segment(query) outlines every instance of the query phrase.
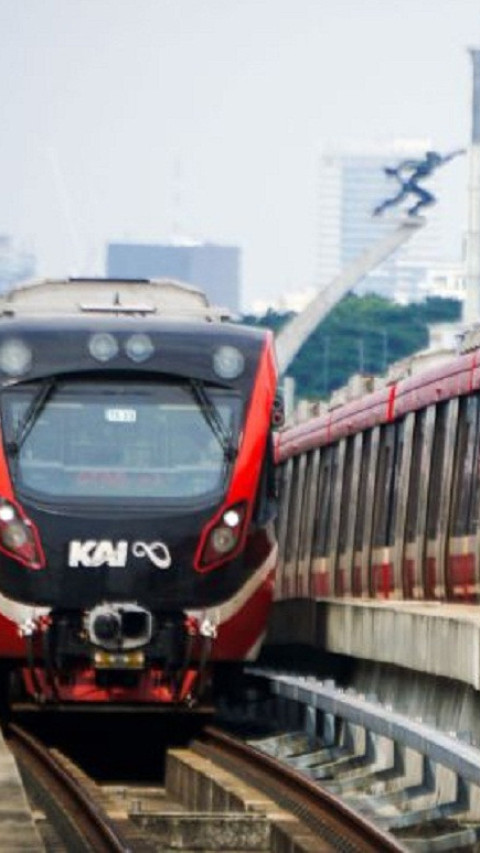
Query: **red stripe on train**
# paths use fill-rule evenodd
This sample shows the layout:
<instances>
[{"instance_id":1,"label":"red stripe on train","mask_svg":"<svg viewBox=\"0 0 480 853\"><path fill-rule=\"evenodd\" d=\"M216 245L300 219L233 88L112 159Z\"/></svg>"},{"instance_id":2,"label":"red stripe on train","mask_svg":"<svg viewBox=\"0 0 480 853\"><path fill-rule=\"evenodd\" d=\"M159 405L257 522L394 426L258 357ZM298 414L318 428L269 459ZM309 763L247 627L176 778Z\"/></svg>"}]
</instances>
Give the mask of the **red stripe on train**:
<instances>
[{"instance_id":1,"label":"red stripe on train","mask_svg":"<svg viewBox=\"0 0 480 853\"><path fill-rule=\"evenodd\" d=\"M270 609L273 600L275 569L272 570L254 593L234 615L219 626L218 635L213 647L212 659L215 661L235 659L245 659L251 649L261 638L265 630Z\"/></svg>"}]
</instances>

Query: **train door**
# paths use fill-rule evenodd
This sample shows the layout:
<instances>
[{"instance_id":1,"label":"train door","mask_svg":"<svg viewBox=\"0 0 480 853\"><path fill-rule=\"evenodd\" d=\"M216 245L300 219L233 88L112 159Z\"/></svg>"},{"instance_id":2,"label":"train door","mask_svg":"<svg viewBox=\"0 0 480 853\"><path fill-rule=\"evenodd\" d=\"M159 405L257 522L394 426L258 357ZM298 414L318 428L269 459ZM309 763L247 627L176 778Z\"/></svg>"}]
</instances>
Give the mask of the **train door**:
<instances>
[{"instance_id":1,"label":"train door","mask_svg":"<svg viewBox=\"0 0 480 853\"><path fill-rule=\"evenodd\" d=\"M445 584L448 598L459 600L475 600L478 590L477 518L478 509L479 457L479 398L476 394L460 398L453 478L453 484L446 566Z\"/></svg>"},{"instance_id":2,"label":"train door","mask_svg":"<svg viewBox=\"0 0 480 853\"><path fill-rule=\"evenodd\" d=\"M424 582L425 598L440 599L445 597L445 563L452 484L453 465L459 405L458 397L438 404L437 409L433 441L431 472L428 496L427 521L427 537Z\"/></svg>"},{"instance_id":3,"label":"train door","mask_svg":"<svg viewBox=\"0 0 480 853\"><path fill-rule=\"evenodd\" d=\"M317 502L318 476L320 457L320 449L315 449L307 453L306 464L305 484L303 492L302 509L300 528L299 555L297 571L297 582L298 594L303 597L309 596L311 589L310 569L312 550L312 545L315 516L315 509Z\"/></svg>"},{"instance_id":4,"label":"train door","mask_svg":"<svg viewBox=\"0 0 480 853\"><path fill-rule=\"evenodd\" d=\"M415 420L411 453L411 463L406 512L405 535L405 546L403 560L403 594L405 598L421 599L424 595L424 565L426 542L427 511L434 431L435 427L436 407L432 406L414 413Z\"/></svg>"}]
</instances>

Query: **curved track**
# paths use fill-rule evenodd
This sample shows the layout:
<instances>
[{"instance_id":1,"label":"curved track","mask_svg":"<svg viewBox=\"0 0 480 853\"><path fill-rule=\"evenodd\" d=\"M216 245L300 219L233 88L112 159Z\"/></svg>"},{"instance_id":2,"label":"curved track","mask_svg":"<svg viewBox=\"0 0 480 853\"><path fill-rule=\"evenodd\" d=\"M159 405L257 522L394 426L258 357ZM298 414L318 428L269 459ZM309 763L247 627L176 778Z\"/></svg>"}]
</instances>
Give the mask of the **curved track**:
<instances>
[{"instance_id":1,"label":"curved track","mask_svg":"<svg viewBox=\"0 0 480 853\"><path fill-rule=\"evenodd\" d=\"M8 743L18 762L24 775L35 789L40 800L45 802L48 797L50 810L64 826L60 834L67 845L70 841L76 850L95 851L99 853L125 853L129 848L128 840L100 807L85 782L80 780L74 770L57 754L16 724L10 724L8 732Z\"/></svg>"},{"instance_id":2,"label":"curved track","mask_svg":"<svg viewBox=\"0 0 480 853\"><path fill-rule=\"evenodd\" d=\"M349 851L358 850L375 853L381 850L387 853L405 851L405 847L370 821L350 808L341 800L291 767L271 756L259 753L257 749L213 727L207 727L202 742L196 747L203 754L250 782L253 786L266 793L280 805L295 815L310 828L314 835L332 845L331 849Z\"/></svg>"},{"instance_id":3,"label":"curved track","mask_svg":"<svg viewBox=\"0 0 480 853\"><path fill-rule=\"evenodd\" d=\"M167 792L162 786L100 786L59 752L48 748L17 725L11 724L8 734L8 742L18 761L24 778L37 803L45 804L44 810L66 850L124 853L149 853L156 849L169 849L173 839L186 838L185 849L192 826L202 825L205 839L204 848L197 832L195 849L276 851L284 848L285 838L299 850L345 851L345 853L406 850L399 843L343 804L334 796L271 757L263 755L244 742L212 727L206 728L201 738L186 749L171 750L167 760ZM229 847L224 840L229 835Z\"/></svg>"}]
</instances>

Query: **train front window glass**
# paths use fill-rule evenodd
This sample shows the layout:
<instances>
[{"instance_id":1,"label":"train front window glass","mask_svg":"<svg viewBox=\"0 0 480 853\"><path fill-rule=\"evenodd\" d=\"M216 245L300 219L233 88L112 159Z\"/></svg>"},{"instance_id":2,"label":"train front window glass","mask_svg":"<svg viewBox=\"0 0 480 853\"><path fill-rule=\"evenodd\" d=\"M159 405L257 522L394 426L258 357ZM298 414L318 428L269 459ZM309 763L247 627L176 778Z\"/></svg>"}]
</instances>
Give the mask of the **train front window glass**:
<instances>
[{"instance_id":1,"label":"train front window glass","mask_svg":"<svg viewBox=\"0 0 480 853\"><path fill-rule=\"evenodd\" d=\"M100 383L66 382L55 388L36 414L28 430L22 429L38 386L10 389L2 394L3 422L12 475L20 489L50 497L97 498L119 498L125 500L173 500L199 497L225 488L228 465L222 445L192 394L188 384L129 383L113 381ZM210 387L208 393L223 425L224 434L236 445L240 408L239 396Z\"/></svg>"}]
</instances>

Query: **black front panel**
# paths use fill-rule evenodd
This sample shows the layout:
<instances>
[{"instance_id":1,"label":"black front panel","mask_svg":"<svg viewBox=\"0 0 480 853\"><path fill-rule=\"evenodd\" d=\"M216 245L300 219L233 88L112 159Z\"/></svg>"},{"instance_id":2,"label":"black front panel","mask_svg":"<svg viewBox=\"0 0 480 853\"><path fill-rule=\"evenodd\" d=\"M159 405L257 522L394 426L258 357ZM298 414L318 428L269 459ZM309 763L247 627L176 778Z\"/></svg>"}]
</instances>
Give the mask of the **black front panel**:
<instances>
[{"instance_id":1,"label":"black front panel","mask_svg":"<svg viewBox=\"0 0 480 853\"><path fill-rule=\"evenodd\" d=\"M233 462L226 450L236 447L243 417L243 399L237 391L208 387L209 415L188 380L137 378L60 378L52 385L38 382L12 387L2 393L3 432L8 463L17 499L36 526L46 558L46 568L35 570L2 555L1 591L20 601L63 607L88 607L101 600L133 600L153 608L174 608L219 600L227 587L221 582L198 574L192 567L201 532L225 499ZM239 580L239 565L222 573L222 579L234 589Z\"/></svg>"},{"instance_id":2,"label":"black front panel","mask_svg":"<svg viewBox=\"0 0 480 853\"><path fill-rule=\"evenodd\" d=\"M241 556L205 574L194 571L194 560L204 528L217 515L228 491L265 335L234 327L113 320L89 321L83 318L60 329L58 324L6 321L0 333L0 382L5 382L0 401L4 452L15 498L37 529L45 557L45 568L32 568L11 557L0 544L0 591L13 599L32 604L64 608L89 608L102 601L132 601L154 610L175 610L217 604L238 590L257 565ZM29 355L23 376L13 380L2 373L20 367L26 348ZM141 352L130 347L141 327L141 341L148 358L138 361ZM15 532L8 507L4 512L11 540ZM92 337L100 336L100 348L92 349Z\"/></svg>"},{"instance_id":3,"label":"black front panel","mask_svg":"<svg viewBox=\"0 0 480 853\"><path fill-rule=\"evenodd\" d=\"M65 508L55 511L40 509L24 503L24 508L39 530L47 561L46 567L38 570L30 569L2 554L0 588L8 597L25 602L64 608L88 608L102 601L133 601L152 610L173 610L218 603L234 592L254 569L253 561L247 566L241 557L206 574L200 574L192 567L200 529L213 515L215 507L209 509L155 513L120 513L113 516L105 510L80 515Z\"/></svg>"}]
</instances>

